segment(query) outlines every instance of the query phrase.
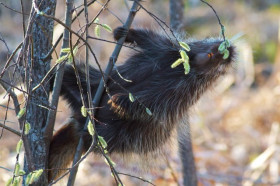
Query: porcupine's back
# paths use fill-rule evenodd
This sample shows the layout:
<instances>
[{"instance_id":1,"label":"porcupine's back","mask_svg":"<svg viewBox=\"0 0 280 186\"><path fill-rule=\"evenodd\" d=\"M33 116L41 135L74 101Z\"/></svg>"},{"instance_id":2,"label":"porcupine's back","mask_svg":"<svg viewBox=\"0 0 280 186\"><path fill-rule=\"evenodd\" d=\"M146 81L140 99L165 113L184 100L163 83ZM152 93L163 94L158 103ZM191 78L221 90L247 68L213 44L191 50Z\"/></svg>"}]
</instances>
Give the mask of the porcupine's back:
<instances>
[{"instance_id":1,"label":"porcupine's back","mask_svg":"<svg viewBox=\"0 0 280 186\"><path fill-rule=\"evenodd\" d=\"M221 39L209 39L198 41L186 42L191 46L191 51L187 53L190 59L190 72L185 76L183 65L177 67L172 69L170 65L180 57L179 51L180 47L164 35L149 30L135 29L130 29L127 34L126 42L136 44L137 50L128 58L124 64L118 67L119 73L126 79L132 82L127 82L120 77L115 69L112 73L111 78L107 83L111 99L105 92L102 97L101 102L96 114L96 127L97 133L105 139L108 145L108 152L113 152L146 154L161 148L168 140L177 123L186 115L189 108L190 108L218 77L225 73L228 67L233 60L234 52L234 47L229 47L230 56L224 61L223 55L218 52L218 48L221 42ZM49 159L54 160L63 157L63 148L68 149L70 142L74 152L78 137L80 136L85 120L81 115L80 110L81 106L80 93L72 70L68 67L65 73L61 95L69 102L72 109L74 117L78 122L72 122L71 125L67 125L56 133L51 144L51 149L58 149L50 153L55 155ZM94 95L101 76L97 69L90 69L91 78L92 94ZM85 145L84 150L85 152L91 143L91 136L85 131L84 136ZM115 39L119 39L126 31L122 28L117 28L114 32ZM82 69L79 69L84 91L86 91L86 87L85 76ZM136 100L133 102L128 98L130 92ZM62 165L55 164L54 167L65 167L66 163ZM67 155L68 159L72 159L73 154ZM147 108L151 111L152 115L147 112Z\"/></svg>"}]
</instances>

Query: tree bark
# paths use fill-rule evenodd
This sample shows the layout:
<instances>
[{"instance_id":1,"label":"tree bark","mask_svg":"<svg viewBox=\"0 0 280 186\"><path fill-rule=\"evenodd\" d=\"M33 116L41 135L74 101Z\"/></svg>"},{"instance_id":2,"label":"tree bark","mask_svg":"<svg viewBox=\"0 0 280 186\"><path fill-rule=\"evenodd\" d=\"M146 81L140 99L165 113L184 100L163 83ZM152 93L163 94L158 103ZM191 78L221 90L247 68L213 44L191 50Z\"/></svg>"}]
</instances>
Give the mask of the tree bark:
<instances>
[{"instance_id":1,"label":"tree bark","mask_svg":"<svg viewBox=\"0 0 280 186\"><path fill-rule=\"evenodd\" d=\"M184 4L183 0L170 0L170 24L171 28L175 31L182 31L183 24L184 8Z\"/></svg>"},{"instance_id":2,"label":"tree bark","mask_svg":"<svg viewBox=\"0 0 280 186\"><path fill-rule=\"evenodd\" d=\"M42 60L51 48L52 44L53 30L54 24L53 20L47 18L37 13L33 5L29 20L28 32L26 39L29 39L29 44L28 49L26 71L26 82L27 91L32 94L28 97L26 116L26 121L31 124L31 128L30 132L27 136L28 143L30 144L30 147L32 162L34 165L33 169L37 170L40 169L47 169L48 159L47 157L48 153L48 141L44 139L43 128L46 122L48 113L48 109L41 107L41 105L48 105L49 91L49 85L44 86L39 88L32 92L32 88L39 84L45 74L49 71L50 67L50 60L44 61ZM35 3L38 9L42 12L46 14L54 16L56 4L56 0L36 0ZM47 185L48 181L46 171L44 171L37 182L31 185ZM28 173L32 171L28 165L25 156L25 162L24 167L26 172ZM25 185L24 181L22 185Z\"/></svg>"}]
</instances>

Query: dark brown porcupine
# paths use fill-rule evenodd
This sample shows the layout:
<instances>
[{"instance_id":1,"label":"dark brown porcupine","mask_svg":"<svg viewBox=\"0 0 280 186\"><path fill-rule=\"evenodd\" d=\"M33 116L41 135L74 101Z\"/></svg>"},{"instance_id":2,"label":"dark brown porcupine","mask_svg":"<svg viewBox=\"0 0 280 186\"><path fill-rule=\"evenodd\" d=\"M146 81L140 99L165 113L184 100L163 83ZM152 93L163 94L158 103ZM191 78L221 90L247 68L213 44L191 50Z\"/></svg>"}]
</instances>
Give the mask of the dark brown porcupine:
<instances>
[{"instance_id":1,"label":"dark brown porcupine","mask_svg":"<svg viewBox=\"0 0 280 186\"><path fill-rule=\"evenodd\" d=\"M188 110L220 75L224 75L234 58L235 50L233 46L228 48L230 54L228 58L224 60L223 55L219 53L218 48L222 41L221 39L209 39L193 41L184 41L190 45L191 50L187 53L190 60L190 72L185 76L183 65L173 68L171 66L180 56L180 47L176 42L172 41L164 35L150 30L136 29L131 29L127 31L120 27L114 30L114 36L117 41L126 31L128 33L125 42L134 44L138 47L138 51L133 53L132 56L127 59L123 65L118 66L118 71L123 77L133 82L124 81L114 69L110 77L115 81L109 80L107 84L111 97L104 93L101 99L100 107L96 113L96 119L102 123L97 122L96 127L97 133L105 139L108 145L108 152L129 153L146 154L154 151L160 148L169 140L173 130L181 119L188 114ZM66 66L61 93L61 94L68 102L73 112L73 117L75 121L72 120L55 134L51 142L50 148L49 165L50 169L66 168L73 158L79 138L82 134L85 142L84 152L89 148L92 138L87 132L83 132L83 128L86 120L81 114L81 109L82 105L80 93L74 71L71 66ZM96 92L101 76L99 71L91 67L90 74L92 94ZM85 74L82 68L78 68L82 84L84 90L86 90ZM56 173L49 171L49 180L54 179L60 173ZM130 102L128 91L139 101ZM145 107L151 109L152 115L147 114ZM114 81L118 82L121 86L129 91L124 90L117 84Z\"/></svg>"}]
</instances>

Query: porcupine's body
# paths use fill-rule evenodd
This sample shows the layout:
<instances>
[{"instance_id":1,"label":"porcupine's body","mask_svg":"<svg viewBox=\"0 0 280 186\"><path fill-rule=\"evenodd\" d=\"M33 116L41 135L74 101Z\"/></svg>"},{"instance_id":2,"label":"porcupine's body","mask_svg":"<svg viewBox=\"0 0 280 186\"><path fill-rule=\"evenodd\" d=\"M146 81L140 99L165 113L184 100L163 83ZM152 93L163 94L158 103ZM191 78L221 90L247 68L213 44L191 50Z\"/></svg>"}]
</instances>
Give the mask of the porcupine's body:
<instances>
[{"instance_id":1,"label":"porcupine's body","mask_svg":"<svg viewBox=\"0 0 280 186\"><path fill-rule=\"evenodd\" d=\"M96 123L96 128L98 135L103 136L108 145L108 152L129 153L146 154L162 147L169 139L179 120L186 115L189 109L219 76L223 75L233 60L234 51L233 47L228 48L230 55L226 60L223 60L223 55L218 52L218 48L222 40L218 39L210 39L198 41L187 42L192 50L187 53L190 59L190 64L191 68L189 74L185 75L183 65L177 67L172 69L170 65L180 57L180 46L165 36L149 30L133 29L129 29L125 42L131 43L135 43L139 50L129 57L123 65L118 66L118 70L121 75L132 82L123 81L114 69L110 76L136 97L142 104L137 101L131 102L129 98L129 94L110 79L107 85L112 96L110 100L106 93L103 94L100 105L96 113L96 118L99 122ZM73 119L55 134L51 143L49 165L49 169L65 168L72 160L86 119L81 114L81 109L82 105L80 93L75 75L71 66L67 66L64 76L61 94L69 103L73 113ZM90 68L90 74L92 93L94 95L101 77L100 72L94 68ZM84 136L85 145L84 152L88 149L91 142L91 137L87 132ZM117 28L114 32L115 39L119 39L125 31L123 28ZM79 70L84 92L86 88L85 76L82 69ZM56 178L58 174L50 170L49 179ZM145 107L149 108L153 114L151 116L146 112Z\"/></svg>"}]
</instances>

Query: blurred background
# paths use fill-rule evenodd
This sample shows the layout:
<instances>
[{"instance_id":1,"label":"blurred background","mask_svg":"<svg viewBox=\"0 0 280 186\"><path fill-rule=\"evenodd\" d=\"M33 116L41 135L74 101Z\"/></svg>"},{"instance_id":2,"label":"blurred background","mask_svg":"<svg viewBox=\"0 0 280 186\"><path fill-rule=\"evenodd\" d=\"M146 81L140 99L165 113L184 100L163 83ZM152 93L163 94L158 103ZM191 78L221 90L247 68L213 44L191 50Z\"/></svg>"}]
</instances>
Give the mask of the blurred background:
<instances>
[{"instance_id":1,"label":"blurred background","mask_svg":"<svg viewBox=\"0 0 280 186\"><path fill-rule=\"evenodd\" d=\"M222 78L213 89L200 99L199 103L191 111L191 132L198 177L200 185L280 185L280 155L279 142L280 100L280 0L210 0L209 2L216 10L226 28L226 37L231 38L238 35L243 36L235 41L238 52L236 62L229 74ZM167 148L164 157L150 157L160 159L149 169L142 168L143 161L136 161L137 157L128 159L124 159L116 155L111 157L117 164L117 170L150 180L157 185L182 185L182 180L180 160L177 154L176 139L171 148ZM1 71L10 54L23 39L22 22L22 15L6 7L8 7L21 12L19 0L0 0L0 71ZM185 10L184 27L187 37L201 39L208 37L220 37L220 27L212 10L198 0L185 0ZM98 185L103 186L114 185L114 181L107 166L102 157L91 155L81 164L75 185ZM19 139L16 135L0 128L0 185L2 185L10 178L16 159L15 147ZM109 3L108 9L100 14L100 23L105 23L114 28L121 25L128 15L128 7L132 3L124 0L114 0ZM142 1L143 6L169 24L169 1L165 0ZM90 42L100 62L105 67L115 45L100 41L92 40ZM145 11L141 10L137 13L132 27L142 27L154 29L159 29L158 25ZM58 113L56 129L58 129L70 114L67 104L61 100ZM0 123L4 123L6 110L3 106L7 106L7 96L1 88L0 93ZM14 112L11 102L5 125L18 130L18 125ZM104 0L100 0L89 7L90 19L94 18L105 2ZM125 185L149 185L139 180L125 176L121 176ZM65 6L64 1L57 1L56 17L63 21ZM78 31L84 24L83 13L73 25L73 30ZM118 61L120 63L128 56L131 50L123 48ZM64 30L55 22L54 42ZM25 24L27 22L31 1L23 0L25 8L26 17ZM101 39L113 40L111 33L101 30ZM77 60L83 61L85 47L81 47L77 55ZM81 8L83 0L76 0L75 5L77 13ZM5 80L10 81L11 74L6 73ZM94 27L91 27L90 35L94 36ZM56 185L65 185L66 180L64 180ZM91 59L93 67L95 65L93 59ZM23 153L19 156L23 160ZM52 61L56 60L55 54ZM19 92L19 97L24 98ZM59 52L59 45L56 52Z\"/></svg>"}]
</instances>

